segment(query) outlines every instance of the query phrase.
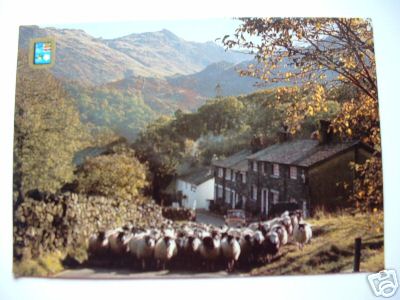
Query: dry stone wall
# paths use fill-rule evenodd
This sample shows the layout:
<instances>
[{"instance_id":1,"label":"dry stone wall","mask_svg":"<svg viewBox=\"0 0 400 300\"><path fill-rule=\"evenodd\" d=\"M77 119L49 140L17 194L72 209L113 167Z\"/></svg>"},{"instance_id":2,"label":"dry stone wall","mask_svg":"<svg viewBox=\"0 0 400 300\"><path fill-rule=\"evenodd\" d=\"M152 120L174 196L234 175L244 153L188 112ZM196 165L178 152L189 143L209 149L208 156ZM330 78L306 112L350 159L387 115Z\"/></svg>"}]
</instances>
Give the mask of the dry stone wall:
<instances>
[{"instance_id":1,"label":"dry stone wall","mask_svg":"<svg viewBox=\"0 0 400 300\"><path fill-rule=\"evenodd\" d=\"M69 193L55 195L50 194L37 201L29 197L17 208L14 214L14 258L34 258L53 251L72 252L77 249L86 249L89 236L101 229L111 229L130 224L140 227L159 226L166 221L162 215L161 207L150 201L143 204L137 204L132 200L114 199L98 196L91 196Z\"/></svg>"}]
</instances>

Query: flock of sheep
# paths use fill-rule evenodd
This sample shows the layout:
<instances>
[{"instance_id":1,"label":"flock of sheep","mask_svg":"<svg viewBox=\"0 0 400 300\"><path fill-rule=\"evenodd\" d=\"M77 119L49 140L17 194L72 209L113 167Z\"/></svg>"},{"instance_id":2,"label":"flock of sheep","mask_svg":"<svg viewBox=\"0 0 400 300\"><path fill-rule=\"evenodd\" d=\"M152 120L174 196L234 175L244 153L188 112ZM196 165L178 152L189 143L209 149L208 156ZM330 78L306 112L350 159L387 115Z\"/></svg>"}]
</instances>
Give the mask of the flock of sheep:
<instances>
[{"instance_id":1,"label":"flock of sheep","mask_svg":"<svg viewBox=\"0 0 400 300\"><path fill-rule=\"evenodd\" d=\"M171 222L166 226L164 224L161 228L141 229L130 226L99 232L89 237L89 260L103 261L108 260L117 261L123 265L143 269L153 268L162 269L175 267L190 270L201 270L214 271L217 266L225 266L228 272L232 272L237 264L244 267L261 262L268 262L279 253L281 247L289 242L296 243L301 248L311 240L312 234L311 225L305 222L300 211L289 212L285 211L281 216L267 221L251 223L246 227L240 228L230 228L225 225L220 227L204 224L190 222L183 224L178 224Z\"/></svg>"}]
</instances>

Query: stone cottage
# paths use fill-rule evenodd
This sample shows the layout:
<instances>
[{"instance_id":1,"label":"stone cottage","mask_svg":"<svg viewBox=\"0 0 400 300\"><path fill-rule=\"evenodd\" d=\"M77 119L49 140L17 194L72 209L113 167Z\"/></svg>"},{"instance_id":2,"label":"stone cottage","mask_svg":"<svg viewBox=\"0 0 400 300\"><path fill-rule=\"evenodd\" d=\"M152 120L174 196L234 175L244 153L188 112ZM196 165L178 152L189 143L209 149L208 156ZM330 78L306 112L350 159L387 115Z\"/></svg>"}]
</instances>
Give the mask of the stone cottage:
<instances>
[{"instance_id":1,"label":"stone cottage","mask_svg":"<svg viewBox=\"0 0 400 300\"><path fill-rule=\"evenodd\" d=\"M223 160L214 162L215 186L215 201L229 203L231 207L242 208L256 215L267 216L289 209L301 208L306 215L313 212L319 206L331 209L343 202L353 187L354 171L349 167L350 162L363 162L371 153L373 149L358 141L335 142L330 135L322 134L321 140L309 139L288 140L287 138L280 138L281 142L273 145L254 153L247 150L235 154Z\"/></svg>"}]
</instances>

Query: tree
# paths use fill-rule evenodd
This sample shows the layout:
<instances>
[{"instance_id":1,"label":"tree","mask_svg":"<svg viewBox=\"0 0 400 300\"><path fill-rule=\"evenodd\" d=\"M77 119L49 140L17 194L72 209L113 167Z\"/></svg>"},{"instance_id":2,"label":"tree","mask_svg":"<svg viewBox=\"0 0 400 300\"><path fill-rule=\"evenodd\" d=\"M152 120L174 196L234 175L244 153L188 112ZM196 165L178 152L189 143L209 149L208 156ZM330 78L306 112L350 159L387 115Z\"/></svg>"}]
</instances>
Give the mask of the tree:
<instances>
[{"instance_id":1,"label":"tree","mask_svg":"<svg viewBox=\"0 0 400 300\"><path fill-rule=\"evenodd\" d=\"M212 132L215 134L222 134L228 131L233 130L237 130L243 125L244 119L244 104L235 97L227 97L221 98L214 99L207 101L205 105L201 106L198 110L198 115L200 115L200 119L205 125L204 132Z\"/></svg>"},{"instance_id":2,"label":"tree","mask_svg":"<svg viewBox=\"0 0 400 300\"><path fill-rule=\"evenodd\" d=\"M77 176L78 186L78 191L87 194L102 195L107 197L137 200L142 191L148 184L146 179L147 169L145 165L141 164L135 156L133 151L126 147L114 149L112 153L95 157L88 158L78 172Z\"/></svg>"},{"instance_id":3,"label":"tree","mask_svg":"<svg viewBox=\"0 0 400 300\"><path fill-rule=\"evenodd\" d=\"M253 65L247 70L243 70L243 74L259 77L266 81L278 82L296 80L300 82L304 80L322 80L330 71L338 75L338 82L345 82L355 86L368 96L376 100L378 100L372 27L370 20L362 19L324 18L240 18L243 22L237 30L232 39L229 35L224 37L223 42L228 48L241 47L249 50L254 53L259 65Z\"/></svg>"},{"instance_id":4,"label":"tree","mask_svg":"<svg viewBox=\"0 0 400 300\"><path fill-rule=\"evenodd\" d=\"M27 63L27 53L19 53L16 88L14 138L14 188L18 193L17 206L23 199L25 194L28 190L35 189L42 191L55 192L65 183L72 181L74 169L73 160L75 152L85 147L87 137L85 129L80 121L79 113L65 92L60 82L45 70L32 69Z\"/></svg>"},{"instance_id":5,"label":"tree","mask_svg":"<svg viewBox=\"0 0 400 300\"><path fill-rule=\"evenodd\" d=\"M287 106L285 122L289 123L291 132L299 131L304 118L326 111L326 90L339 85L343 87L352 87L352 92L347 91L343 95L341 108L337 116L332 119L332 125L330 129L344 137L357 138L368 144L376 150L374 156L363 164L354 166L359 178L355 180L353 198L358 206L368 210L382 207L382 178L380 152L380 132L378 108L378 97L372 26L369 19L320 18L241 18L242 23L232 36L227 35L221 40L227 48L245 49L254 54L258 62L241 71L242 75L258 77L266 82L277 82L300 86L304 89L314 89L314 96L294 99L292 105ZM284 87L281 92L290 92L290 88ZM283 103L278 92L276 101Z\"/></svg>"},{"instance_id":6,"label":"tree","mask_svg":"<svg viewBox=\"0 0 400 300\"><path fill-rule=\"evenodd\" d=\"M141 162L147 162L152 175L151 182L153 198L160 202L161 198L161 191L168 185L172 178L176 174L176 170L185 153L185 136L178 133L173 123L174 119L170 117L163 116L147 126L145 130L139 134L138 138L132 145L136 152L138 157Z\"/></svg>"}]
</instances>

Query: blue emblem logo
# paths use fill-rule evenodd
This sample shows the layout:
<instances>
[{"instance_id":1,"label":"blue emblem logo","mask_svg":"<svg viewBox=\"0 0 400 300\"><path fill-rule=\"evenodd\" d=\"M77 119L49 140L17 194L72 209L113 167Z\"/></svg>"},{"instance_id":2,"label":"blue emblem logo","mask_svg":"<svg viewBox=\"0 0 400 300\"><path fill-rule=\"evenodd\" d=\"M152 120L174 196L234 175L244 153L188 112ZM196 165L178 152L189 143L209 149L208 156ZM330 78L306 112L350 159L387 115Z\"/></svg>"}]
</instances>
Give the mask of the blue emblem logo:
<instances>
[{"instance_id":1,"label":"blue emblem logo","mask_svg":"<svg viewBox=\"0 0 400 300\"><path fill-rule=\"evenodd\" d=\"M52 43L50 42L38 42L34 43L34 65L44 65L51 64L52 62Z\"/></svg>"}]
</instances>

